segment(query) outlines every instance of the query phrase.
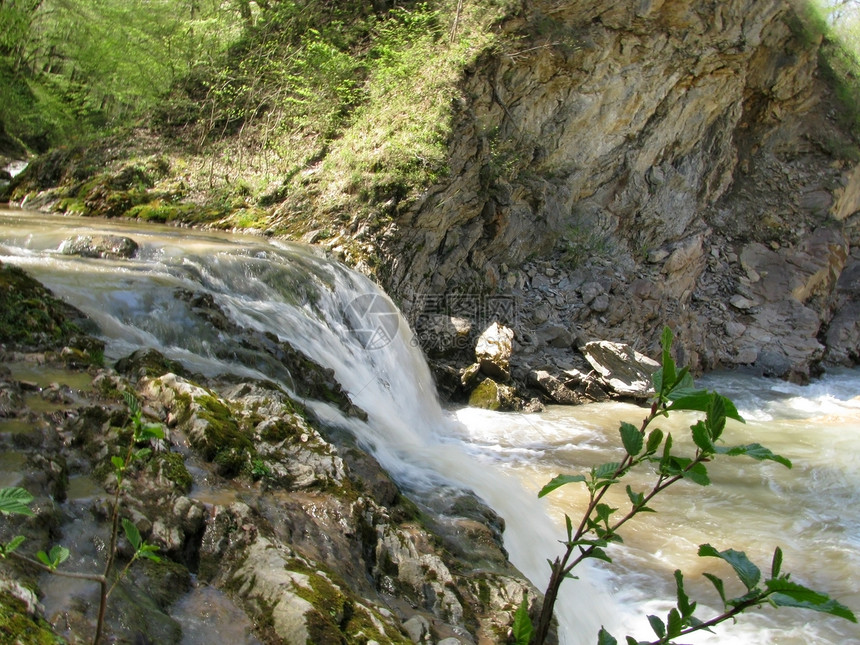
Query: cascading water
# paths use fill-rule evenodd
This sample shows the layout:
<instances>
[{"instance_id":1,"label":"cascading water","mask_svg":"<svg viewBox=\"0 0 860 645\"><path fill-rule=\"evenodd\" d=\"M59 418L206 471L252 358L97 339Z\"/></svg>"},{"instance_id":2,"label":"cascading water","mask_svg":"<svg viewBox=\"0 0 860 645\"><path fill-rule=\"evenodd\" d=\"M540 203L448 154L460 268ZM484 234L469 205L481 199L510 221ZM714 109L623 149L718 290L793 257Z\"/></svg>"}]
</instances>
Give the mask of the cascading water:
<instances>
[{"instance_id":1,"label":"cascading water","mask_svg":"<svg viewBox=\"0 0 860 645\"><path fill-rule=\"evenodd\" d=\"M402 487L426 499L450 494L451 488L472 490L506 520L505 544L513 563L541 589L550 573L545 559L555 553L559 533L534 495L471 452L458 421L440 406L428 367L407 324L388 297L365 277L323 257L312 249L249 238L112 223L9 214L0 219L0 260L22 266L54 292L93 318L107 341L106 358L115 360L141 347L151 347L205 375L232 373L275 380L292 390L291 377L282 367L245 353L230 359L229 338L192 313L187 298L176 298L178 291L208 295L237 325L274 334L304 351L311 359L331 369L354 403L368 413L367 422L345 415L335 408L315 401L306 402L324 422L347 429L370 451ZM565 644L590 643L602 623L609 625L617 613L602 586L586 574L571 583L557 611ZM65 237L85 235L129 235L141 246L134 260L93 260L63 255L56 251Z\"/></svg>"},{"instance_id":2,"label":"cascading water","mask_svg":"<svg viewBox=\"0 0 860 645\"><path fill-rule=\"evenodd\" d=\"M583 472L589 465L617 459L617 422L641 418L641 409L618 404L551 409L540 415L499 414L465 408L452 415L440 407L429 371L407 325L389 299L371 281L307 248L247 238L111 222L48 218L33 214L0 213L0 260L24 267L56 293L94 318L107 341L106 358L116 359L140 347L153 347L207 376L228 372L277 380L290 390L291 378L283 367L229 344L215 326L193 314L189 298L175 297L178 292L206 293L238 325L276 334L332 370L355 404L369 414L366 423L321 403L308 402L321 419L350 431L406 489L427 499L457 488L473 490L506 520L505 541L513 562L542 589L549 571L545 560L558 553L562 512L576 512L577 487L567 487L539 502L534 492L557 472ZM774 545L786 550L786 565L800 580L831 593L856 612L860 603L858 541L860 533L860 450L856 447L860 418L860 373L840 372L814 389L742 377L721 377L706 384L736 399L749 424L732 429L739 443L759 441L796 462L793 470L741 460L719 460L710 468L715 487L682 486L665 499L658 515L636 523L605 575L586 568L583 580L564 582L559 608L562 642L571 645L593 643L601 623L619 639L628 633L648 639L647 613L666 614L673 599L672 568L683 568L691 588L713 602L713 591L693 581L707 564L695 557L696 545L710 540L721 548L742 548L765 567ZM741 618L740 625L689 642L860 645L858 626L807 612L781 612ZM86 233L130 235L142 246L135 260L89 260L61 255L55 251L66 236Z\"/></svg>"}]
</instances>

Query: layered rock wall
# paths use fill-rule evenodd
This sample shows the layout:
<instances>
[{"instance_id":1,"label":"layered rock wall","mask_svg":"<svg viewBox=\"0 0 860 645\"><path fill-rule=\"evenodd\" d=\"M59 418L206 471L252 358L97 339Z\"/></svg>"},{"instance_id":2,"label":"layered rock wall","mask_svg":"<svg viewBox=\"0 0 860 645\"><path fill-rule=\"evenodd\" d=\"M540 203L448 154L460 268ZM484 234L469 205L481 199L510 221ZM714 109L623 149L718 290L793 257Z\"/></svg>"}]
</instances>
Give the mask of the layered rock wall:
<instances>
[{"instance_id":1,"label":"layered rock wall","mask_svg":"<svg viewBox=\"0 0 860 645\"><path fill-rule=\"evenodd\" d=\"M502 26L509 36L505 49L484 57L464 78L450 149L450 173L389 230L384 245L389 261L388 285L416 320L423 314L465 315L479 334L492 321L474 301L505 294L516 303L501 321L515 329L519 361L530 369L548 362L563 367L575 359L576 347L595 338L625 341L653 353L663 324L674 326L680 350L700 370L748 364L765 373L805 379L825 355L843 363L857 359L856 340L826 349L828 321L846 304L833 298L841 272L856 263L857 175L852 164L835 153L839 142L854 145L838 127L832 92L819 78L818 38L805 29L800 7L781 0L684 1L627 3L535 0ZM841 331L839 339L856 338L856 331Z\"/></svg>"}]
</instances>

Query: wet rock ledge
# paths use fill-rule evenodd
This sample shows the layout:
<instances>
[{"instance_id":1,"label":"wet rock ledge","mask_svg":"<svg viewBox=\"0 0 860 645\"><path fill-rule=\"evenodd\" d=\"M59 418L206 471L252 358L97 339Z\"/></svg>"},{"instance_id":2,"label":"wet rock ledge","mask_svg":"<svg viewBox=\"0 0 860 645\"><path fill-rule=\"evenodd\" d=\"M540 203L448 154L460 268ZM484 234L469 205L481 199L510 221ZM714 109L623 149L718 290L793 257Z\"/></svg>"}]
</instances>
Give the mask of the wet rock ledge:
<instances>
[{"instance_id":1,"label":"wet rock ledge","mask_svg":"<svg viewBox=\"0 0 860 645\"><path fill-rule=\"evenodd\" d=\"M73 553L62 567L70 571L101 572L116 481L110 459L125 454L130 442L130 413L121 393L132 392L141 405L145 422L162 424L166 437L146 442L151 452L133 464L120 494L120 515L132 521L147 542L158 546L161 562L135 562L109 598L105 642L180 643L183 623L174 610L184 598L206 587L217 589L248 618L248 643L435 643L447 645L507 642L513 613L527 591L532 600L539 594L508 562L501 541L503 522L468 492L453 492L449 509L429 509L410 499L350 437L321 425L306 408L273 383L224 376L210 380L190 373L152 348L141 350L112 366L103 365L103 345L87 333L87 321L18 269L0 265L0 451L4 461L0 486L21 486L34 495L34 517L0 516L0 543L20 534L27 539L19 550L29 556L61 543ZM94 628L99 586L77 580L72 587L14 558L0 559L0 629L34 635L26 642L53 642L54 634L72 642L90 642ZM271 343L270 354L311 374L304 395L313 396L314 388L329 401L336 395L330 375L299 352ZM133 551L122 537L116 571L123 569ZM341 406L348 414L362 415L340 390Z\"/></svg>"}]
</instances>

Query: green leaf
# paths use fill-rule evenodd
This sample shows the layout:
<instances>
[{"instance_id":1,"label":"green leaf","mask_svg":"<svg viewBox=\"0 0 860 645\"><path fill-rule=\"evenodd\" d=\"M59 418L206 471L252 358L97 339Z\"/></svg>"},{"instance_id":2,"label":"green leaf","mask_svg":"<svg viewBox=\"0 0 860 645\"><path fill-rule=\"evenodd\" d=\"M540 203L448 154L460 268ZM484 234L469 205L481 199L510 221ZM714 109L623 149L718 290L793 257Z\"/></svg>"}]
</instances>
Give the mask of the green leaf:
<instances>
[{"instance_id":1,"label":"green leaf","mask_svg":"<svg viewBox=\"0 0 860 645\"><path fill-rule=\"evenodd\" d=\"M602 627L599 631L597 645L617 645L617 640Z\"/></svg>"},{"instance_id":2,"label":"green leaf","mask_svg":"<svg viewBox=\"0 0 860 645\"><path fill-rule=\"evenodd\" d=\"M122 392L123 398L129 410L132 415L137 416L141 413L140 405L136 397L130 392L126 390Z\"/></svg>"},{"instance_id":3,"label":"green leaf","mask_svg":"<svg viewBox=\"0 0 860 645\"><path fill-rule=\"evenodd\" d=\"M677 605L682 617L687 618L691 616L695 610L696 604L695 602L691 603L688 596L685 591L683 575L680 569L674 571L674 575L676 584Z\"/></svg>"},{"instance_id":4,"label":"green leaf","mask_svg":"<svg viewBox=\"0 0 860 645\"><path fill-rule=\"evenodd\" d=\"M606 479L613 478L621 465L619 462L607 462L594 467L591 472L594 479Z\"/></svg>"},{"instance_id":5,"label":"green leaf","mask_svg":"<svg viewBox=\"0 0 860 645\"><path fill-rule=\"evenodd\" d=\"M704 421L700 421L691 427L693 441L696 445L703 453L710 454L715 452L716 448L713 443L711 433Z\"/></svg>"},{"instance_id":6,"label":"green leaf","mask_svg":"<svg viewBox=\"0 0 860 645\"><path fill-rule=\"evenodd\" d=\"M114 467L116 472L121 472L125 470L125 462L121 457L117 456L111 456L111 462Z\"/></svg>"},{"instance_id":7,"label":"green leaf","mask_svg":"<svg viewBox=\"0 0 860 645\"><path fill-rule=\"evenodd\" d=\"M145 557L155 562L160 562L161 558L157 555L158 547L154 545L148 544L144 542L141 547L137 552L141 557Z\"/></svg>"},{"instance_id":8,"label":"green leaf","mask_svg":"<svg viewBox=\"0 0 860 645\"><path fill-rule=\"evenodd\" d=\"M689 367L683 367L677 374L675 386L672 393L695 390L694 381Z\"/></svg>"},{"instance_id":9,"label":"green leaf","mask_svg":"<svg viewBox=\"0 0 860 645\"><path fill-rule=\"evenodd\" d=\"M664 385L663 371L662 367L656 370L651 376L652 386L658 397L663 397L663 383Z\"/></svg>"},{"instance_id":10,"label":"green leaf","mask_svg":"<svg viewBox=\"0 0 860 645\"><path fill-rule=\"evenodd\" d=\"M774 453L757 443L738 446L728 448L724 447L717 447L716 451L717 453L731 456L744 455L760 461L769 460L782 464L788 468L792 468L792 464L790 460Z\"/></svg>"},{"instance_id":11,"label":"green leaf","mask_svg":"<svg viewBox=\"0 0 860 645\"><path fill-rule=\"evenodd\" d=\"M726 398L714 393L711 398L706 415L706 424L711 436L715 442L721 436L726 424Z\"/></svg>"},{"instance_id":12,"label":"green leaf","mask_svg":"<svg viewBox=\"0 0 860 645\"><path fill-rule=\"evenodd\" d=\"M680 614L676 608L672 608L669 613L667 619L667 635L670 639L680 635L683 628L683 623Z\"/></svg>"},{"instance_id":13,"label":"green leaf","mask_svg":"<svg viewBox=\"0 0 860 645\"><path fill-rule=\"evenodd\" d=\"M723 412L726 417L740 422L745 424L745 419L740 414L732 400L717 393L714 395L719 398L723 408Z\"/></svg>"},{"instance_id":14,"label":"green leaf","mask_svg":"<svg viewBox=\"0 0 860 645\"><path fill-rule=\"evenodd\" d=\"M140 532L139 531L135 524L126 518L122 518L122 525L127 539L136 552L140 550L141 540Z\"/></svg>"},{"instance_id":15,"label":"green leaf","mask_svg":"<svg viewBox=\"0 0 860 645\"><path fill-rule=\"evenodd\" d=\"M55 567L68 559L70 555L70 551L66 548L59 545L56 545L52 547L49 555Z\"/></svg>"},{"instance_id":16,"label":"green leaf","mask_svg":"<svg viewBox=\"0 0 860 645\"><path fill-rule=\"evenodd\" d=\"M650 454L656 452L663 440L664 433L660 428L656 428L649 434L646 446L645 453Z\"/></svg>"},{"instance_id":17,"label":"green leaf","mask_svg":"<svg viewBox=\"0 0 860 645\"><path fill-rule=\"evenodd\" d=\"M716 557L725 561L730 564L735 571L742 583L746 586L747 590L753 590L758 584L760 580L761 574L760 570L748 559L744 552L737 551L733 549L729 549L724 551L718 551L708 543L704 545L700 545L698 553L699 557Z\"/></svg>"},{"instance_id":18,"label":"green leaf","mask_svg":"<svg viewBox=\"0 0 860 645\"><path fill-rule=\"evenodd\" d=\"M710 485L710 480L708 475L707 468L704 463L698 462L688 468L685 468L682 472L684 478L690 480L699 485L704 486Z\"/></svg>"},{"instance_id":19,"label":"green leaf","mask_svg":"<svg viewBox=\"0 0 860 645\"><path fill-rule=\"evenodd\" d=\"M702 574L711 581L718 593L724 605L728 604L727 603L724 586L724 582L718 577L710 573L706 572Z\"/></svg>"},{"instance_id":20,"label":"green leaf","mask_svg":"<svg viewBox=\"0 0 860 645\"><path fill-rule=\"evenodd\" d=\"M648 615L647 618L652 628L657 636L661 639L666 636L666 627L662 620L658 617L653 615Z\"/></svg>"},{"instance_id":21,"label":"green leaf","mask_svg":"<svg viewBox=\"0 0 860 645\"><path fill-rule=\"evenodd\" d=\"M44 551L41 550L36 553L36 558L42 563L46 566L53 569L54 567L52 561Z\"/></svg>"},{"instance_id":22,"label":"green leaf","mask_svg":"<svg viewBox=\"0 0 860 645\"><path fill-rule=\"evenodd\" d=\"M669 462L671 458L671 450L673 442L672 438L671 433L666 436L666 439L664 443L663 452L660 464L662 470Z\"/></svg>"},{"instance_id":23,"label":"green leaf","mask_svg":"<svg viewBox=\"0 0 860 645\"><path fill-rule=\"evenodd\" d=\"M620 428L620 432L623 445L628 454L634 457L640 453L643 447L644 440L643 433L633 425L626 422L622 422Z\"/></svg>"},{"instance_id":24,"label":"green leaf","mask_svg":"<svg viewBox=\"0 0 860 645\"><path fill-rule=\"evenodd\" d=\"M692 390L682 389L674 392L670 398L673 402L666 408L670 411L693 411L706 413L711 399L711 393L705 390Z\"/></svg>"},{"instance_id":25,"label":"green leaf","mask_svg":"<svg viewBox=\"0 0 860 645\"><path fill-rule=\"evenodd\" d=\"M619 509L613 508L606 504L600 502L595 509L598 517L603 523L608 525L609 519L612 514Z\"/></svg>"},{"instance_id":26,"label":"green leaf","mask_svg":"<svg viewBox=\"0 0 860 645\"><path fill-rule=\"evenodd\" d=\"M567 539L569 543L573 538L573 527L571 518L565 513L565 518Z\"/></svg>"},{"instance_id":27,"label":"green leaf","mask_svg":"<svg viewBox=\"0 0 860 645\"><path fill-rule=\"evenodd\" d=\"M148 439L164 439L165 434L163 428L160 424L150 423L142 426L136 435L136 439L140 441Z\"/></svg>"},{"instance_id":28,"label":"green leaf","mask_svg":"<svg viewBox=\"0 0 860 645\"><path fill-rule=\"evenodd\" d=\"M560 474L554 478L549 482L539 491L538 496L540 498L562 486L571 483L585 482L586 480L585 476L581 475L564 475Z\"/></svg>"},{"instance_id":29,"label":"green leaf","mask_svg":"<svg viewBox=\"0 0 860 645\"><path fill-rule=\"evenodd\" d=\"M4 557L9 554L16 550L26 539L24 536L19 535L12 538L8 543L4 544L0 544L0 557Z\"/></svg>"},{"instance_id":30,"label":"green leaf","mask_svg":"<svg viewBox=\"0 0 860 645\"><path fill-rule=\"evenodd\" d=\"M29 516L33 516L36 514L28 507L34 498L27 490L19 487L0 488L0 513L5 514L15 514Z\"/></svg>"},{"instance_id":31,"label":"green leaf","mask_svg":"<svg viewBox=\"0 0 860 645\"><path fill-rule=\"evenodd\" d=\"M771 578L775 579L779 577L780 572L783 558L783 554L781 548L777 546L775 549L774 554L772 559L771 570Z\"/></svg>"},{"instance_id":32,"label":"green leaf","mask_svg":"<svg viewBox=\"0 0 860 645\"><path fill-rule=\"evenodd\" d=\"M709 414L713 407L713 413L717 415L716 418L730 418L741 422L745 422L733 402L729 399L717 393L704 390L697 390L690 388L684 388L673 392L671 397L672 403L667 409L672 412L681 410L702 412Z\"/></svg>"},{"instance_id":33,"label":"green leaf","mask_svg":"<svg viewBox=\"0 0 860 645\"><path fill-rule=\"evenodd\" d=\"M611 558L603 549L599 548L594 548L590 553L588 557L604 561L609 563L613 562Z\"/></svg>"},{"instance_id":34,"label":"green leaf","mask_svg":"<svg viewBox=\"0 0 860 645\"><path fill-rule=\"evenodd\" d=\"M825 594L816 591L784 579L766 581L767 590L774 592L769 598L778 606L782 606L809 609L843 618L856 623L857 619L851 610Z\"/></svg>"},{"instance_id":35,"label":"green leaf","mask_svg":"<svg viewBox=\"0 0 860 645\"><path fill-rule=\"evenodd\" d=\"M149 448L143 448L134 452L133 455L135 460L142 460L149 456L153 451Z\"/></svg>"},{"instance_id":36,"label":"green leaf","mask_svg":"<svg viewBox=\"0 0 860 645\"><path fill-rule=\"evenodd\" d=\"M523 600L515 613L512 629L516 645L529 645L533 631L533 625L528 613L528 603L527 598L524 594Z\"/></svg>"}]
</instances>

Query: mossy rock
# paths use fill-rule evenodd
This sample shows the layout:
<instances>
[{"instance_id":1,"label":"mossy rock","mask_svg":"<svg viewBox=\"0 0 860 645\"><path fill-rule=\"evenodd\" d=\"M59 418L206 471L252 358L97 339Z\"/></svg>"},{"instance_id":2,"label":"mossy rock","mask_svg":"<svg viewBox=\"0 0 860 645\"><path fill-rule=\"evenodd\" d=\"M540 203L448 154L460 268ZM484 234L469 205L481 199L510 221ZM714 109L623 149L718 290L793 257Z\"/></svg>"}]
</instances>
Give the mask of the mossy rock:
<instances>
[{"instance_id":1,"label":"mossy rock","mask_svg":"<svg viewBox=\"0 0 860 645\"><path fill-rule=\"evenodd\" d=\"M512 410L516 409L516 400L514 388L497 383L491 379L487 378L482 381L472 392L469 398L469 406L476 407L495 411L502 410Z\"/></svg>"},{"instance_id":2,"label":"mossy rock","mask_svg":"<svg viewBox=\"0 0 860 645\"><path fill-rule=\"evenodd\" d=\"M315 608L304 616L309 635L309 641L315 643L342 643L346 645L362 645L369 641L406 645L411 641L388 625L371 617L370 611L354 598L343 581L332 575L305 569L310 588L304 587L296 587L296 593L311 604ZM380 626L386 631L381 633Z\"/></svg>"},{"instance_id":3,"label":"mossy rock","mask_svg":"<svg viewBox=\"0 0 860 645\"><path fill-rule=\"evenodd\" d=\"M193 483L193 479L185 464L185 461L182 455L176 452L161 452L153 454L148 468L155 474L160 474L175 485L178 490L183 493L187 493L191 490Z\"/></svg>"},{"instance_id":4,"label":"mossy rock","mask_svg":"<svg viewBox=\"0 0 860 645\"><path fill-rule=\"evenodd\" d=\"M173 373L185 377L189 376L188 371L178 362L167 358L160 352L152 348L142 348L125 357L118 360L115 366L116 371L128 376L138 376L157 377L167 373Z\"/></svg>"},{"instance_id":5,"label":"mossy rock","mask_svg":"<svg viewBox=\"0 0 860 645\"><path fill-rule=\"evenodd\" d=\"M161 555L159 561L143 558L139 560L129 570L130 577L136 586L145 589L154 602L162 611L166 611L178 600L191 589L192 585L191 575L187 567L181 564Z\"/></svg>"},{"instance_id":6,"label":"mossy rock","mask_svg":"<svg viewBox=\"0 0 860 645\"><path fill-rule=\"evenodd\" d=\"M194 399L195 408L194 413L200 419L207 423L201 439L192 439L192 445L202 451L204 458L215 463L221 476L234 476L250 469L250 463L259 456L250 438L244 431L228 406L213 396L199 396Z\"/></svg>"},{"instance_id":7,"label":"mossy rock","mask_svg":"<svg viewBox=\"0 0 860 645\"><path fill-rule=\"evenodd\" d=\"M27 614L25 604L19 599L3 591L0 595L0 642L18 645L58 645L66 642L52 631L49 624L45 620Z\"/></svg>"},{"instance_id":8,"label":"mossy rock","mask_svg":"<svg viewBox=\"0 0 860 645\"><path fill-rule=\"evenodd\" d=\"M299 395L332 403L348 415L367 420L367 413L354 405L349 397L335 377L334 371L318 364L288 342L280 343L278 357L295 379L294 387Z\"/></svg>"},{"instance_id":9,"label":"mossy rock","mask_svg":"<svg viewBox=\"0 0 860 645\"><path fill-rule=\"evenodd\" d=\"M81 332L80 322L84 319L83 314L69 305L54 297L51 292L19 268L0 263L0 342L37 349L45 349L61 347L75 335Z\"/></svg>"}]
</instances>

